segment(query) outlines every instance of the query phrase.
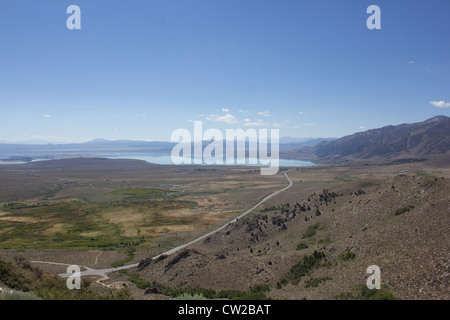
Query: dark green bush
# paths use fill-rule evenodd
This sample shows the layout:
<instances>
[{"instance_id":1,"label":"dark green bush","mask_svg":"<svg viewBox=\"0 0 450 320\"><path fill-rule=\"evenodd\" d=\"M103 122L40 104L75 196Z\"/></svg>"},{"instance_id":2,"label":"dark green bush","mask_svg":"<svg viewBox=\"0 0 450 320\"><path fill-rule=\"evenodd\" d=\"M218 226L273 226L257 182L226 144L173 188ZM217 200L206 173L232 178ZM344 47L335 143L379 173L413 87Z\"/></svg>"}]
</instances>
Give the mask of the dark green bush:
<instances>
[{"instance_id":1,"label":"dark green bush","mask_svg":"<svg viewBox=\"0 0 450 320\"><path fill-rule=\"evenodd\" d=\"M354 252L348 251L346 251L344 252L339 255L339 259L345 262L345 261L354 260L356 258L356 254Z\"/></svg>"},{"instance_id":2,"label":"dark green bush","mask_svg":"<svg viewBox=\"0 0 450 320\"><path fill-rule=\"evenodd\" d=\"M298 251L308 248L308 245L304 243L299 243L296 248L297 252Z\"/></svg>"},{"instance_id":3,"label":"dark green bush","mask_svg":"<svg viewBox=\"0 0 450 320\"><path fill-rule=\"evenodd\" d=\"M354 288L349 292L338 294L335 299L342 300L401 300L392 293L387 285L382 285L380 290L374 289L372 290L368 289L366 285L361 285Z\"/></svg>"},{"instance_id":4,"label":"dark green bush","mask_svg":"<svg viewBox=\"0 0 450 320\"><path fill-rule=\"evenodd\" d=\"M255 285L249 288L249 292L252 293L262 293L266 292L270 290L270 286L267 284L258 284L260 285Z\"/></svg>"},{"instance_id":5,"label":"dark green bush","mask_svg":"<svg viewBox=\"0 0 450 320\"><path fill-rule=\"evenodd\" d=\"M397 216L410 211L410 210L414 209L414 206L410 205L412 206L408 206L397 209L394 213L395 216Z\"/></svg>"},{"instance_id":6,"label":"dark green bush","mask_svg":"<svg viewBox=\"0 0 450 320\"><path fill-rule=\"evenodd\" d=\"M325 259L325 253L318 251L314 251L313 255L307 256L305 255L302 260L295 264L280 282L280 285L286 284L289 282L295 285L301 280L301 278L311 273L313 269L319 268L321 266L321 262Z\"/></svg>"},{"instance_id":7,"label":"dark green bush","mask_svg":"<svg viewBox=\"0 0 450 320\"><path fill-rule=\"evenodd\" d=\"M315 278L309 279L305 282L305 286L306 288L313 287L318 287L319 284L326 281L331 280L333 279L330 277L321 277L319 278Z\"/></svg>"},{"instance_id":8,"label":"dark green bush","mask_svg":"<svg viewBox=\"0 0 450 320\"><path fill-rule=\"evenodd\" d=\"M313 225L308 227L304 235L303 234L303 238L310 238L315 236L316 235L316 231L322 227L323 226L319 223L317 223Z\"/></svg>"}]
</instances>

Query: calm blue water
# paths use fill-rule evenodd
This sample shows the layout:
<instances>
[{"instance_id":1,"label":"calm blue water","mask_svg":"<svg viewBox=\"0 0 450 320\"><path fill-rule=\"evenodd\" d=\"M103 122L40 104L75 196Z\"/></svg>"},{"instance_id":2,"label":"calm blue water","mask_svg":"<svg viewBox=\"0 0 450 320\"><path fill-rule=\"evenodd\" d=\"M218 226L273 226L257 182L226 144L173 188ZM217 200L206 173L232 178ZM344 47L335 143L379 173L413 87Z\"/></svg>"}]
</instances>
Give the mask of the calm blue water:
<instances>
[{"instance_id":1,"label":"calm blue water","mask_svg":"<svg viewBox=\"0 0 450 320\"><path fill-rule=\"evenodd\" d=\"M116 154L112 155L110 154L104 157L115 159L132 159L143 160L151 163L167 165L173 165L173 163L170 155L160 155L138 154ZM295 167L314 166L315 164L311 162L307 161L294 160L288 159L279 159L279 167ZM247 163L243 164L238 164L236 159L234 165L246 165L261 166L262 164L258 162L258 164L249 164L249 159L245 159ZM186 163L188 166L190 161L186 161L189 163Z\"/></svg>"},{"instance_id":2,"label":"calm blue water","mask_svg":"<svg viewBox=\"0 0 450 320\"><path fill-rule=\"evenodd\" d=\"M53 155L51 159L47 156L41 156L26 154L0 154L0 159L7 159L12 156L14 157L21 156L32 156L35 160L32 161L43 161L53 159L57 159L73 157L101 157L113 159L133 159L146 161L150 163L165 165L173 165L173 163L170 155L164 154L128 153L97 153L95 154L77 154ZM315 164L311 162L307 161L294 160L286 159L279 159L279 167L295 167L314 166ZM245 159L246 164L238 164L236 159L234 165L242 165L265 166L258 162L258 164L250 164L249 159ZM18 163L22 163L24 162L16 161L12 162L10 161L0 161L0 164ZM186 165L190 165L187 162Z\"/></svg>"}]
</instances>

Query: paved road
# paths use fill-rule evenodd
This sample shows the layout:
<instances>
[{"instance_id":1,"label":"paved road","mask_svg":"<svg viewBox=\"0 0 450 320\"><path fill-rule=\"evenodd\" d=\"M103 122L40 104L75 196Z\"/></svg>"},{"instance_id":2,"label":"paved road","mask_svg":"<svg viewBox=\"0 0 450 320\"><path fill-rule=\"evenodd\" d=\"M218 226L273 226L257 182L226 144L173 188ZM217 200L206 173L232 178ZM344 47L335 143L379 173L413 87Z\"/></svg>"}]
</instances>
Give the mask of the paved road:
<instances>
[{"instance_id":1,"label":"paved road","mask_svg":"<svg viewBox=\"0 0 450 320\"><path fill-rule=\"evenodd\" d=\"M198 238L187 243L181 245L162 253L155 256L151 259L156 259L162 255L170 255L193 244L206 238L227 227L229 224L234 223L239 219L243 217L251 212L263 203L282 192L290 188L293 184L291 180L287 174L287 172L283 172L284 175L289 182L288 186L276 191L265 197L251 208L241 214L237 217L218 228ZM131 264L115 268L97 269L90 268L85 266L79 266L86 269L80 273L81 276L94 275L100 275L106 277L106 274L115 271L137 267L139 263ZM65 279L73 274L69 274L65 273L59 275ZM32 261L37 263L40 261Z\"/></svg>"}]
</instances>

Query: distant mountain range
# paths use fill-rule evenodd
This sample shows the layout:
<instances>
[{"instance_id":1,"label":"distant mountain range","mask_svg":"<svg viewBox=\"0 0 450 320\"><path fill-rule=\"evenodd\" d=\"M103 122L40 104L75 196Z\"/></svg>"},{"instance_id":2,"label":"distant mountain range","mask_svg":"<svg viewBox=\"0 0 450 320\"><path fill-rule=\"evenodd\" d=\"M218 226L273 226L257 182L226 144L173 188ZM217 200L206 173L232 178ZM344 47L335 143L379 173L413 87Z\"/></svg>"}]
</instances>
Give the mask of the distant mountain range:
<instances>
[{"instance_id":1,"label":"distant mountain range","mask_svg":"<svg viewBox=\"0 0 450 320\"><path fill-rule=\"evenodd\" d=\"M450 118L445 116L437 116L422 122L409 124L391 125L346 136L339 139L331 138L292 138L288 137L280 139L280 158L304 160L335 163L360 160L423 158L438 155L450 155ZM97 156L110 153L135 153L164 154L169 155L176 144L171 142L155 141L111 140L98 139L87 142L66 144L26 144L0 143L0 160L10 159L29 162L37 157L47 156L51 158L60 155L68 156L83 155L92 155ZM210 143L205 141L204 146Z\"/></svg>"},{"instance_id":2,"label":"distant mountain range","mask_svg":"<svg viewBox=\"0 0 450 320\"><path fill-rule=\"evenodd\" d=\"M67 156L91 155L100 156L110 153L118 154L123 153L161 154L169 155L176 143L160 141L149 141L119 140L96 139L91 141L80 143L54 144L50 143L44 144L30 144L20 143L0 142L0 160L14 160L27 162L37 158L57 158L62 155ZM313 146L323 141L328 141L332 138L292 138L288 137L280 139L280 149L283 150L308 146ZM204 147L210 143L209 141L203 141ZM224 150L226 145L224 140Z\"/></svg>"},{"instance_id":3,"label":"distant mountain range","mask_svg":"<svg viewBox=\"0 0 450 320\"><path fill-rule=\"evenodd\" d=\"M436 116L425 121L417 123L396 125L397 126L386 126L381 128L353 134L333 141L324 141L307 150L297 150L297 153L312 153L316 157L322 161L331 162L338 162L358 160L363 160L414 158L426 158L430 156L441 155L450 155L450 118L445 116Z\"/></svg>"},{"instance_id":4,"label":"distant mountain range","mask_svg":"<svg viewBox=\"0 0 450 320\"><path fill-rule=\"evenodd\" d=\"M169 154L175 144L168 142L151 142L143 141L121 140L109 140L98 139L87 142L81 143L57 144L28 144L6 143L0 143L0 160L13 159L24 161L29 161L28 156L32 159L45 157L50 158L62 155L66 156L91 155L95 156L110 153L141 153L164 154Z\"/></svg>"}]
</instances>

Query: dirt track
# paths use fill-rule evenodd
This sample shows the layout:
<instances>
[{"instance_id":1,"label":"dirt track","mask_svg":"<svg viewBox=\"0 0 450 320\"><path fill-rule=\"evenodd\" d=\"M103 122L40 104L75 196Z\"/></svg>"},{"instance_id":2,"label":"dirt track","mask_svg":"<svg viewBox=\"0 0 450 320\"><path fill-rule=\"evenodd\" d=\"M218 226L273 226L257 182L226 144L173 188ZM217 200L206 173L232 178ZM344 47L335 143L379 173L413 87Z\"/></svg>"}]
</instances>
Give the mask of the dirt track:
<instances>
[{"instance_id":1,"label":"dirt track","mask_svg":"<svg viewBox=\"0 0 450 320\"><path fill-rule=\"evenodd\" d=\"M280 193L290 188L293 184L291 180L287 174L287 172L283 172L284 175L289 182L288 186L285 187L268 195L265 197L251 208L241 214L237 217L218 228L187 243L181 245L162 253L155 256L151 259L156 259L162 255L170 255L183 249L214 234L223 229L227 227L229 224L234 223L254 210L262 204ZM111 268L97 269L91 268L84 266L79 267L86 269L83 271L81 271L80 276L101 276L104 278L102 280L108 279L107 274L116 271L133 268L137 267L139 263L135 263L115 268ZM57 263L45 261L30 261L33 263L41 263L50 264L61 265L61 263ZM60 277L67 278L74 274L62 273L61 272Z\"/></svg>"}]
</instances>

